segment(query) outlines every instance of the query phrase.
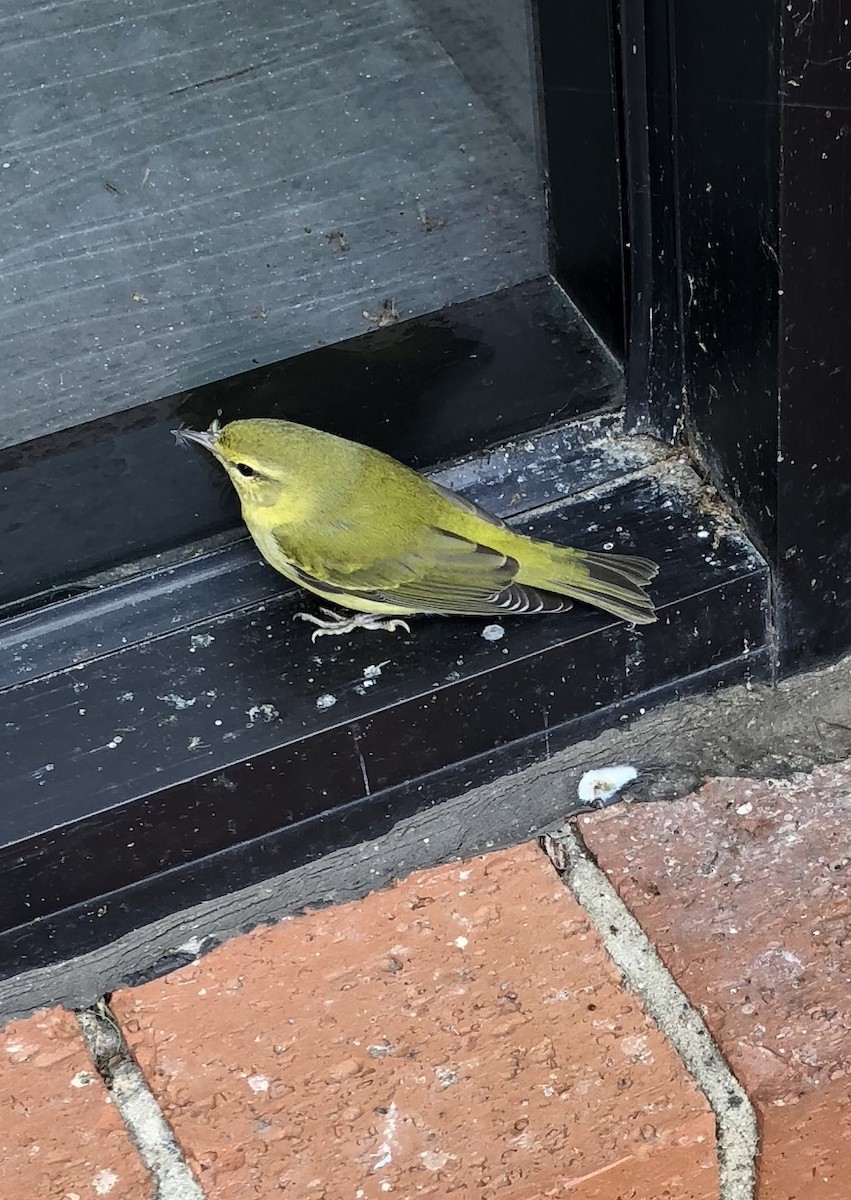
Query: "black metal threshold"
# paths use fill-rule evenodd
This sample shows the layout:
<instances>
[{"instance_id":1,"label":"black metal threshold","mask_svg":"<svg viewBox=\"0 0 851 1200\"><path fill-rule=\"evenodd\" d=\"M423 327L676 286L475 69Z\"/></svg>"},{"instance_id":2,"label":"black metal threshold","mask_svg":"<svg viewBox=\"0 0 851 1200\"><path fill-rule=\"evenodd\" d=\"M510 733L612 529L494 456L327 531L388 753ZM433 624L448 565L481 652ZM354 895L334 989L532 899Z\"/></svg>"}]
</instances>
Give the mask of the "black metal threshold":
<instances>
[{"instance_id":1,"label":"black metal threshold","mask_svg":"<svg viewBox=\"0 0 851 1200\"><path fill-rule=\"evenodd\" d=\"M706 685L770 677L768 571L762 560L676 450L623 433L618 415L607 415L523 438L435 473L440 480L543 537L583 546L640 552L662 565L654 593L661 621L638 632L580 606L563 616L507 621L498 640L483 638L484 620L422 619L407 636L363 635L311 644L307 626L291 618L313 601L287 590L245 541L7 622L4 628L0 714L7 736L0 864L3 880L0 977L87 952L171 911L232 891L361 840L403 816L600 731L635 713Z\"/></svg>"}]
</instances>

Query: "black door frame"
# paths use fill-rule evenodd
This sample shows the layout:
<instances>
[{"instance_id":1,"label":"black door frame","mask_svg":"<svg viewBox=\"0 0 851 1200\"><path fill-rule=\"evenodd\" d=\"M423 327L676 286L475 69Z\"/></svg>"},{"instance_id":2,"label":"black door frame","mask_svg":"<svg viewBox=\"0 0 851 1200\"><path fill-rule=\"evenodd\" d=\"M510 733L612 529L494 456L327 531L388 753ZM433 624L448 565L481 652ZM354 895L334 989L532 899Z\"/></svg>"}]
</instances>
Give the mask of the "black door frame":
<instances>
[{"instance_id":1,"label":"black door frame","mask_svg":"<svg viewBox=\"0 0 851 1200\"><path fill-rule=\"evenodd\" d=\"M730 0L703 7L679 0L621 0L619 7L624 68L626 160L633 232L627 410L631 426L685 439L765 556L773 573L777 671L782 674L838 656L851 646L851 402L851 224L846 167L851 119L851 30L829 6L762 0L744 7Z\"/></svg>"},{"instance_id":2,"label":"black door frame","mask_svg":"<svg viewBox=\"0 0 851 1200\"><path fill-rule=\"evenodd\" d=\"M278 634L295 602L253 569L245 544L232 545L33 611L6 628L35 665L0 697L14 752L33 761L9 796L10 835L2 852L10 917L0 941L4 973L90 948L160 914L357 842L410 809L426 805L686 692L744 678L767 679L851 646L851 484L845 463L851 438L843 382L851 365L846 313L851 311L851 249L843 198L849 35L816 6L789 13L777 0L747 10L725 0L704 11L676 0L599 0L595 29L607 31L606 69L620 71L621 89L597 94L625 198L597 231L605 241L613 214L626 230L627 261L610 253L601 279L587 273L576 294L592 307L623 273L629 287L626 420L633 430L680 442L742 521L770 567L772 577L738 535L711 555L714 494L698 495L676 526L660 513L666 478L683 471L682 454L657 446L647 464L621 478L597 458L591 485L608 489L612 527L670 556L664 576L665 622L641 637L588 614L568 614L564 624L527 625L491 650L468 625L424 626L418 645L395 647L396 675L385 691L364 668L381 659L382 646L343 647L312 666L301 646L290 653L301 703L320 688L296 735L278 726L269 640L281 655L294 633ZM546 532L559 497L575 496L563 515L581 536L598 500L587 492L591 422L579 422L458 464L441 478ZM563 178L577 145L568 107L547 107L551 184ZM527 345L556 344L552 364L558 368L557 286L539 288ZM147 722L162 704L171 705L160 743L140 740L120 709L128 695ZM557 274L578 248L568 206L558 210L553 249ZM542 465L519 505L511 483L531 461ZM177 686L205 666L201 650L216 643L199 694ZM578 413L616 408L618 389L609 387L597 409L589 392ZM546 39L557 0L538 0L538 26ZM545 100L554 49L541 56ZM431 663L451 660L454 669L436 679ZM234 702L220 719L211 709L221 697ZM191 722L209 716L206 741ZM268 690L240 700L253 681Z\"/></svg>"}]
</instances>

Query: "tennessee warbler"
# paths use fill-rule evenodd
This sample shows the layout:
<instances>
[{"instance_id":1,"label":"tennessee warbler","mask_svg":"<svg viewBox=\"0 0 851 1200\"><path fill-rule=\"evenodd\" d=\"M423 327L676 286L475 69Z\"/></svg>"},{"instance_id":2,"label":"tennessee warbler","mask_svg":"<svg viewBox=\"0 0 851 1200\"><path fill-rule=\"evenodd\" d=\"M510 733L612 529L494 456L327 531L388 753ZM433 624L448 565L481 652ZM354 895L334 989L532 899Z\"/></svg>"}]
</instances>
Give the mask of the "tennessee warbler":
<instances>
[{"instance_id":1,"label":"tennessee warbler","mask_svg":"<svg viewBox=\"0 0 851 1200\"><path fill-rule=\"evenodd\" d=\"M209 431L174 430L178 441L200 443L223 465L240 498L243 518L263 557L280 573L330 603L355 611L351 618L323 608L326 619L303 613L297 614L317 626L312 636L347 633L357 628L410 630L404 618L419 614L496 616L564 612L578 599L634 624L654 622L656 609L643 589L659 568L648 559L564 547L524 536L475 504L434 483L375 449L296 423L271 419L236 420L221 428L214 422Z\"/></svg>"}]
</instances>

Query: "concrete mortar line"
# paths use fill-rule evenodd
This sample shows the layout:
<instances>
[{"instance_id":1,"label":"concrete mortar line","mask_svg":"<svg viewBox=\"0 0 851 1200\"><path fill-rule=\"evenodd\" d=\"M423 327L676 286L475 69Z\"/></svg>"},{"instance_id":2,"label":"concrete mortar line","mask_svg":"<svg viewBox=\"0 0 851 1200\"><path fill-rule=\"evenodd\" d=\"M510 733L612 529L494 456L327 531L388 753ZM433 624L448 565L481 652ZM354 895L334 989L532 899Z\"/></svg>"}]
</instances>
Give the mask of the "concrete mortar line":
<instances>
[{"instance_id":1,"label":"concrete mortar line","mask_svg":"<svg viewBox=\"0 0 851 1200\"><path fill-rule=\"evenodd\" d=\"M595 864L575 827L567 826L539 838L539 843L595 926L604 946L631 990L638 995L649 1015L673 1047L693 1080L703 1093L715 1115L720 1185L719 1200L753 1200L756 1183L756 1160L758 1152L758 1127L756 1114L748 1096L731 1071L698 1011L694 1008L663 963L649 938L617 893L604 872Z\"/></svg>"},{"instance_id":2,"label":"concrete mortar line","mask_svg":"<svg viewBox=\"0 0 851 1200\"><path fill-rule=\"evenodd\" d=\"M174 1134L105 1001L101 1000L90 1008L76 1014L80 1031L97 1069L154 1184L153 1200L205 1200L205 1195L187 1163Z\"/></svg>"}]
</instances>

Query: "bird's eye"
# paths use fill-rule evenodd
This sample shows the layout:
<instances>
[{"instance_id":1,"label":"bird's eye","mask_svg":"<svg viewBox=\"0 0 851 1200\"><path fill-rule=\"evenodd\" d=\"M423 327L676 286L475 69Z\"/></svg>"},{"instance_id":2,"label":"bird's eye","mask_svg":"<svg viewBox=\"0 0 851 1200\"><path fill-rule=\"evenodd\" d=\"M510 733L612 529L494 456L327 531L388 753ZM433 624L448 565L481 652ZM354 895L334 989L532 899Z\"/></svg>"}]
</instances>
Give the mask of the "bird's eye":
<instances>
[{"instance_id":1,"label":"bird's eye","mask_svg":"<svg viewBox=\"0 0 851 1200\"><path fill-rule=\"evenodd\" d=\"M236 463L235 466L240 474L245 477L255 477L258 473L254 468L245 463Z\"/></svg>"}]
</instances>

